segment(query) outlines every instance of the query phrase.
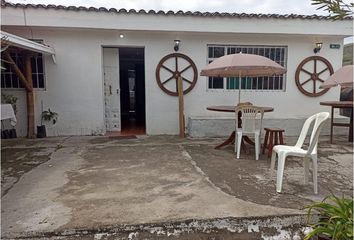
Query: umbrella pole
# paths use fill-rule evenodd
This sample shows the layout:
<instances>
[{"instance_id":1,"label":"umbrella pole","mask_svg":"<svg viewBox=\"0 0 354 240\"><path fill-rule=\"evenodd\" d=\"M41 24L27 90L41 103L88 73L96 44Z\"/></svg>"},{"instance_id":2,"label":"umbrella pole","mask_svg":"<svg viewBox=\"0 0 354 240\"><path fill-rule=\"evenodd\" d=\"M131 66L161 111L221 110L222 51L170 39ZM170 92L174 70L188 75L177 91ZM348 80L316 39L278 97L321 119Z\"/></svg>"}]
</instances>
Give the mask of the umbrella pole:
<instances>
[{"instance_id":1,"label":"umbrella pole","mask_svg":"<svg viewBox=\"0 0 354 240\"><path fill-rule=\"evenodd\" d=\"M238 104L240 104L240 100L241 88L241 72L239 72L239 93L238 100Z\"/></svg>"}]
</instances>

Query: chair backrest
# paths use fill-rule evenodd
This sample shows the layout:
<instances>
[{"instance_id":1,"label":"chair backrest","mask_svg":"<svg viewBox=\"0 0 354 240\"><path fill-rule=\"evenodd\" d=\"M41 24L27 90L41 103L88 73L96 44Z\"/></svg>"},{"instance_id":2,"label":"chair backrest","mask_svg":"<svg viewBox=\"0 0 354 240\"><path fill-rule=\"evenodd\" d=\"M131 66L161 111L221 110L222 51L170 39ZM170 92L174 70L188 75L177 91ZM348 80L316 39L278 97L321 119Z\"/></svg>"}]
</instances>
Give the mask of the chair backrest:
<instances>
[{"instance_id":1,"label":"chair backrest","mask_svg":"<svg viewBox=\"0 0 354 240\"><path fill-rule=\"evenodd\" d=\"M262 123L264 112L262 108L256 106L250 105L240 105L235 108L236 117L236 127L237 129L240 125L239 121L243 122L241 124L242 131L245 133L253 133L257 130L263 129L262 128Z\"/></svg>"},{"instance_id":2,"label":"chair backrest","mask_svg":"<svg viewBox=\"0 0 354 240\"><path fill-rule=\"evenodd\" d=\"M322 128L325 122L329 117L329 113L327 112L322 112L315 114L307 119L304 124L299 137L295 146L301 148L306 138L308 132L311 125L313 125L312 132L310 137L310 141L309 146L307 152L307 154L312 154L317 153L317 147L319 135Z\"/></svg>"},{"instance_id":3,"label":"chair backrest","mask_svg":"<svg viewBox=\"0 0 354 240\"><path fill-rule=\"evenodd\" d=\"M237 107L247 105L247 106L252 105L254 105L250 102L241 102L237 104Z\"/></svg>"}]
</instances>

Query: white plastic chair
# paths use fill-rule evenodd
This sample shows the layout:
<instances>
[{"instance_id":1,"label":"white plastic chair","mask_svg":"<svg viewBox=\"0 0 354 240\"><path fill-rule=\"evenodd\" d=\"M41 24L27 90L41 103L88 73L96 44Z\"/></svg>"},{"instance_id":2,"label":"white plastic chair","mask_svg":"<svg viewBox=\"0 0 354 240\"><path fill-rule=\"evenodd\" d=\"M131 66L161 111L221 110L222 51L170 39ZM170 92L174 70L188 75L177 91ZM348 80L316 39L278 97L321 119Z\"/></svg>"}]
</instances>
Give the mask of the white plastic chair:
<instances>
[{"instance_id":1,"label":"white plastic chair","mask_svg":"<svg viewBox=\"0 0 354 240\"><path fill-rule=\"evenodd\" d=\"M282 181L285 163L286 156L293 156L302 157L304 160L305 180L305 184L308 184L308 179L310 159L312 160L312 170L314 189L315 194L319 193L318 192L317 181L317 147L319 135L322 127L325 122L329 117L329 113L325 112L321 112L314 115L308 118L305 122L295 146L279 145L274 146L272 151L271 166L271 175L273 175L274 168L275 166L276 156L278 156L277 178L276 183L276 191L281 193L282 185ZM310 141L308 149L303 149L302 147L308 132L311 125L313 125Z\"/></svg>"},{"instance_id":2,"label":"white plastic chair","mask_svg":"<svg viewBox=\"0 0 354 240\"><path fill-rule=\"evenodd\" d=\"M264 113L263 109L249 104L243 104L236 107L235 111L236 115L236 122L235 135L236 133L235 142L235 150L238 160L240 156L242 138L243 136L254 135L255 143L255 157L257 161L259 159L260 147L260 138L262 126L262 121ZM239 113L241 113L241 121L242 123L240 128L239 126Z\"/></svg>"}]
</instances>

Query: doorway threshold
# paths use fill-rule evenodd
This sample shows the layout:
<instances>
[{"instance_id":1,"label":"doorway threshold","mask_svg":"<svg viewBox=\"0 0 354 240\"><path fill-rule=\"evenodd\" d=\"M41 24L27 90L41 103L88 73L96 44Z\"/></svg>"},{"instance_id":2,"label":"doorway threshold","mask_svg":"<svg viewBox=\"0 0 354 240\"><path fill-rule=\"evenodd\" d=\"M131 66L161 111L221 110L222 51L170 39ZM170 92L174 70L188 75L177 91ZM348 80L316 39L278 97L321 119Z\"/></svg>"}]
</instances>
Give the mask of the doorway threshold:
<instances>
[{"instance_id":1,"label":"doorway threshold","mask_svg":"<svg viewBox=\"0 0 354 240\"><path fill-rule=\"evenodd\" d=\"M107 131L105 135L105 136L110 138L125 139L130 139L137 138L137 136L141 135L145 135L145 133L142 134L141 132L137 133L121 131L122 132L114 131Z\"/></svg>"}]
</instances>

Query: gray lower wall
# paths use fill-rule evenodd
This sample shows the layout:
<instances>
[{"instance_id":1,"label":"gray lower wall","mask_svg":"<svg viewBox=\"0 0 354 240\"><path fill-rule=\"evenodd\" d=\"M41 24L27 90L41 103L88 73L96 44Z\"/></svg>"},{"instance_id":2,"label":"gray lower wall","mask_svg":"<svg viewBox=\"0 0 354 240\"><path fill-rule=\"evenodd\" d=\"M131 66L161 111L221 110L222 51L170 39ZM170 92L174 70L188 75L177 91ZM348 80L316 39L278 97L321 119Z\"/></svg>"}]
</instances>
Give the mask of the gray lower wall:
<instances>
[{"instance_id":1,"label":"gray lower wall","mask_svg":"<svg viewBox=\"0 0 354 240\"><path fill-rule=\"evenodd\" d=\"M234 129L235 120L231 117L188 117L188 133L190 137L198 138L209 137L221 137L228 136ZM303 118L291 119L263 119L263 127L275 127L280 128L285 130L285 136L299 136L301 130L304 122L307 119ZM348 127L334 127L333 131L334 135L347 135L349 131ZM330 120L328 120L322 130L321 135L330 135ZM349 122L349 118L340 116L339 116L334 119L335 122L340 122L342 123Z\"/></svg>"}]
</instances>

